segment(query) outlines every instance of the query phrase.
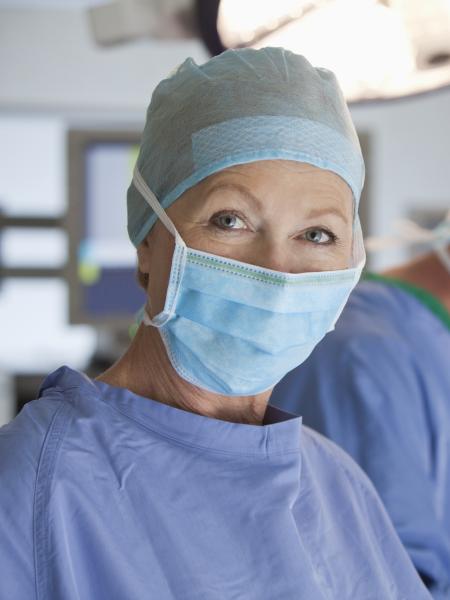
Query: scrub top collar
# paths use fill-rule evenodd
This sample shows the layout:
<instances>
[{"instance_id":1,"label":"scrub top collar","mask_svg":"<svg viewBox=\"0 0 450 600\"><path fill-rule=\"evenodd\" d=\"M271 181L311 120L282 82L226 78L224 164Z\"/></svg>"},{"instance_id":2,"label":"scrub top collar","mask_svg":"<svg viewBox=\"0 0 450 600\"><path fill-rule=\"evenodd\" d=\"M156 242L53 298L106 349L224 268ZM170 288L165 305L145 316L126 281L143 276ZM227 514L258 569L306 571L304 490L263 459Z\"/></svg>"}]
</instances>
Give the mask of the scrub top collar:
<instances>
[{"instance_id":1,"label":"scrub top collar","mask_svg":"<svg viewBox=\"0 0 450 600\"><path fill-rule=\"evenodd\" d=\"M265 456L295 452L300 453L302 418L271 405L267 406L262 425L253 425L229 422L204 416L173 407L151 399L140 396L126 389L112 386L103 382L90 379L85 375L64 365L46 377L39 391L39 396L44 396L56 391L67 397L73 398L86 394L106 403L109 407L121 413L142 426L178 443L193 447L199 447L218 452L242 455L258 455Z\"/></svg>"}]
</instances>

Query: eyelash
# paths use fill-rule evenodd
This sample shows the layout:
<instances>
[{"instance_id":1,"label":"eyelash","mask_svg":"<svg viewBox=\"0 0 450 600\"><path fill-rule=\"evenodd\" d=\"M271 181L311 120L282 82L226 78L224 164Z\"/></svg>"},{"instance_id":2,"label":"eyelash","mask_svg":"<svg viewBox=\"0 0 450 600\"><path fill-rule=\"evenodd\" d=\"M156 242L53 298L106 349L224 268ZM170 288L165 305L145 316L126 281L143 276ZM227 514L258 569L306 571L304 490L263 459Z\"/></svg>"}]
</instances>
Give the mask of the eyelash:
<instances>
[{"instance_id":1,"label":"eyelash","mask_svg":"<svg viewBox=\"0 0 450 600\"><path fill-rule=\"evenodd\" d=\"M330 239L326 242L321 243L316 245L325 246L336 244L339 240L338 236L329 230L325 228L321 227L312 227L305 231L303 235L304 235L309 232L314 231L320 231L325 233Z\"/></svg>"},{"instance_id":2,"label":"eyelash","mask_svg":"<svg viewBox=\"0 0 450 600\"><path fill-rule=\"evenodd\" d=\"M229 215L234 216L245 222L245 220L242 215L238 212L234 210L230 209L221 211L215 214L211 217L210 221L214 227L222 231L234 231L231 228L223 227L218 224L213 221L223 216ZM323 227L312 227L305 231L302 235L304 235L310 231L319 230L325 233L331 239L328 241L317 245L325 246L334 244L339 241L338 236L329 230Z\"/></svg>"},{"instance_id":3,"label":"eyelash","mask_svg":"<svg viewBox=\"0 0 450 600\"><path fill-rule=\"evenodd\" d=\"M225 227L223 227L218 224L213 221L223 216L228 216L228 215L236 217L242 221L245 222L245 220L243 216L238 212L234 210L224 210L215 214L211 217L210 221L213 225L214 226L223 231L232 231L232 229Z\"/></svg>"}]
</instances>

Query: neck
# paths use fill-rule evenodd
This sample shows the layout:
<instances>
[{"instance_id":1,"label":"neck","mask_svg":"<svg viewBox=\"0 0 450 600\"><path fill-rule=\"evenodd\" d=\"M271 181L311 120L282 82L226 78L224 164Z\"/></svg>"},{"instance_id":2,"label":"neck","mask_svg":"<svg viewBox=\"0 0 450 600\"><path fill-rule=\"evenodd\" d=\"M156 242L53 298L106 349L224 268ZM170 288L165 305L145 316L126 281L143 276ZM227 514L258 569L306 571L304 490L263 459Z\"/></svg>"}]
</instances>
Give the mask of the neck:
<instances>
[{"instance_id":1,"label":"neck","mask_svg":"<svg viewBox=\"0 0 450 600\"><path fill-rule=\"evenodd\" d=\"M159 332L153 327L142 324L126 352L114 365L96 379L114 386L125 388L139 395L191 412L205 416L231 422L261 425L270 395L269 391L254 396L230 397L213 393L199 388L187 382L176 373L169 360Z\"/></svg>"},{"instance_id":2,"label":"neck","mask_svg":"<svg viewBox=\"0 0 450 600\"><path fill-rule=\"evenodd\" d=\"M394 277L422 288L434 295L447 309L450 313L450 276L447 270L435 253L431 252L405 265L385 271L383 274L387 276Z\"/></svg>"}]
</instances>

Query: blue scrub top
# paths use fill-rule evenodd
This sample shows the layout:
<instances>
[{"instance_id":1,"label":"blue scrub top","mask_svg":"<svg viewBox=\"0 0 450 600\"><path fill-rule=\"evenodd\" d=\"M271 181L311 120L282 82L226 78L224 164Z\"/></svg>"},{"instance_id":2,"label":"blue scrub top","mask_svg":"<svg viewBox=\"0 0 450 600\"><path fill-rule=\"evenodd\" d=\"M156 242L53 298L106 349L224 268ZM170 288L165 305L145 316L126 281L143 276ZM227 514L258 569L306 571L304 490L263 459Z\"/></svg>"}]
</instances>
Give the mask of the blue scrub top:
<instances>
[{"instance_id":1,"label":"blue scrub top","mask_svg":"<svg viewBox=\"0 0 450 600\"><path fill-rule=\"evenodd\" d=\"M11 600L331 600L424 600L429 598L368 479L343 451L302 425L301 418L268 408L263 426L229 423L185 411L94 381L64 366L46 378L38 399L26 405L12 422L0 430L0 599Z\"/></svg>"},{"instance_id":2,"label":"blue scrub top","mask_svg":"<svg viewBox=\"0 0 450 600\"><path fill-rule=\"evenodd\" d=\"M439 302L424 291L382 277L358 284L334 330L321 342L307 361L288 375L274 390L270 402L302 416L304 423L329 437L352 455L370 477L381 497L401 539L435 598L450 598L450 316Z\"/></svg>"}]
</instances>

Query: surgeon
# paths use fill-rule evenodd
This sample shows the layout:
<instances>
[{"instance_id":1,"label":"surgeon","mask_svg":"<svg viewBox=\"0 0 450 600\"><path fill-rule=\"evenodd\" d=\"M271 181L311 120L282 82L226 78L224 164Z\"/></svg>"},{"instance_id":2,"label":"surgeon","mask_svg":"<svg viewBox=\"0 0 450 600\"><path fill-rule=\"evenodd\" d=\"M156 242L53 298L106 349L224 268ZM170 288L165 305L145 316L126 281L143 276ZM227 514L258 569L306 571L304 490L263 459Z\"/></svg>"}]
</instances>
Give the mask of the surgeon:
<instances>
[{"instance_id":1,"label":"surgeon","mask_svg":"<svg viewBox=\"0 0 450 600\"><path fill-rule=\"evenodd\" d=\"M278 48L230 50L198 67L190 58L154 90L128 197L128 231L137 251L139 279L148 294L141 324L125 355L95 381L65 366L46 377L38 396L0 434L0 598L52 600L370 600L429 599L370 481L347 455L318 434L302 426L301 418L269 405L272 387L291 369L303 362L325 333L332 328L359 276L365 260L357 211L365 171L357 138L336 79L330 71L313 68L304 58Z\"/></svg>"},{"instance_id":2,"label":"surgeon","mask_svg":"<svg viewBox=\"0 0 450 600\"><path fill-rule=\"evenodd\" d=\"M274 390L270 402L302 416L305 423L330 438L351 454L369 476L380 494L400 537L423 580L435 599L450 599L450 245L450 215L431 233L419 232L428 249L417 259L380 275L368 274L354 291L334 331L325 338L303 364L291 372ZM413 242L414 235L408 234L409 242Z\"/></svg>"}]
</instances>

